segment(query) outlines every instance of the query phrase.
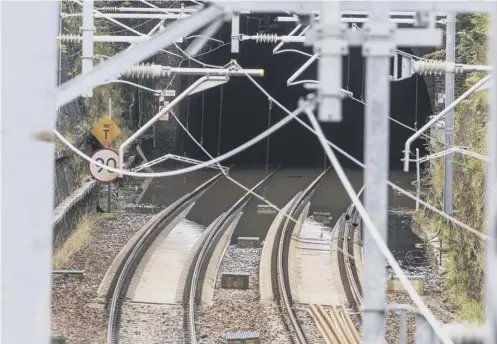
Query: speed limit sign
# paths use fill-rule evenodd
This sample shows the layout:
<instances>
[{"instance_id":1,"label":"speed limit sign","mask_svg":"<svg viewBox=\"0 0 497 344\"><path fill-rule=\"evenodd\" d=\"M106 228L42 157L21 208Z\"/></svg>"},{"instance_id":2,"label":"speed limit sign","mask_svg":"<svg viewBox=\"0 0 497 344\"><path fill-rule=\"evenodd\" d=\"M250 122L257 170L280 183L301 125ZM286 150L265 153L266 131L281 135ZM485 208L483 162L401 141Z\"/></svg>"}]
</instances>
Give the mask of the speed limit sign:
<instances>
[{"instance_id":1,"label":"speed limit sign","mask_svg":"<svg viewBox=\"0 0 497 344\"><path fill-rule=\"evenodd\" d=\"M92 159L100 163L112 168L117 168L117 162L120 160L118 155L115 151L106 148L97 151L92 155ZM110 171L102 167L98 166L91 162L89 165L90 174L97 180L101 182L111 182L117 178L119 174Z\"/></svg>"}]
</instances>

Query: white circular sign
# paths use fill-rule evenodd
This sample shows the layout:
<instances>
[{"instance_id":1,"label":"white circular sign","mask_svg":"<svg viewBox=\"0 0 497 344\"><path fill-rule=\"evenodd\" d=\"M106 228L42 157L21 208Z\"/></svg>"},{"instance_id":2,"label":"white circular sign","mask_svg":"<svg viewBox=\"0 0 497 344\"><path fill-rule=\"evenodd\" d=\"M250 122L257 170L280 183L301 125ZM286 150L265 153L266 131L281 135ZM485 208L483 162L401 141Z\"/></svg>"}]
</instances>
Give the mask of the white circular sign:
<instances>
[{"instance_id":1,"label":"white circular sign","mask_svg":"<svg viewBox=\"0 0 497 344\"><path fill-rule=\"evenodd\" d=\"M113 168L117 168L118 164L119 158L118 154L114 151L106 148L97 151L92 155L92 159L100 163ZM89 165L90 174L97 180L101 182L111 182L117 178L119 174L110 171L102 167L98 166L91 162Z\"/></svg>"}]
</instances>

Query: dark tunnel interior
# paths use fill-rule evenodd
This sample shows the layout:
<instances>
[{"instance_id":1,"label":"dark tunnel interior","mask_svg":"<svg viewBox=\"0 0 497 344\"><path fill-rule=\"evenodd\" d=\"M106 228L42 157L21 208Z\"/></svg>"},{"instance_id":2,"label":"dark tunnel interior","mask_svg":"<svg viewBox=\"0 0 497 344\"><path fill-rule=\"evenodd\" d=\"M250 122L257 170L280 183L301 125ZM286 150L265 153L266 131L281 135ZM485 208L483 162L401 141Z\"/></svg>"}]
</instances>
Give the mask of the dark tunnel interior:
<instances>
[{"instance_id":1,"label":"dark tunnel interior","mask_svg":"<svg viewBox=\"0 0 497 344\"><path fill-rule=\"evenodd\" d=\"M214 157L233 149L267 129L269 117L269 103L267 97L245 77L232 77L228 83L223 85L189 97L187 116L188 129ZM295 110L299 98L310 92L301 85L287 87L286 81L309 57L294 53L272 54L275 44L259 43L252 41L243 41L240 45L240 54L232 54L230 44L226 45L199 58L202 62L217 65L224 65L234 58L245 68L263 68L266 75L262 78L255 78L273 97L290 110ZM264 140L227 161L224 165L265 165L267 157L269 164L286 166L319 167L324 165L325 157L317 138L299 123L294 120L270 136L269 143ZM414 76L409 79L391 84L391 117L411 127L417 120L418 128L426 122L426 117L432 114L428 93L422 77ZM364 140L364 104L346 97L343 102L343 120L339 123L320 123L328 139L358 159L363 161ZM363 59L359 48L351 48L349 57L343 57L343 88L353 92L355 98L363 98L364 78ZM401 157L405 141L413 132L390 120L390 165L392 169L401 168ZM277 25L260 26L261 21L241 15L240 33L252 35L265 30L270 33L287 34L292 30L290 26ZM205 154L187 137L182 140L184 153L189 157L205 160ZM270 116L270 123L274 124L287 114L273 104ZM315 62L297 80L316 79L317 63ZM222 29L216 38L226 42L230 41L231 28L229 22ZM295 48L312 54L312 50L307 46L286 44L284 49ZM354 163L338 154L341 162L345 167L357 167ZM212 42L210 47L214 48L221 43ZM423 152L424 148L418 140L417 146ZM300 115L303 120L308 122L304 115ZM267 146L270 152L266 158Z\"/></svg>"}]
</instances>

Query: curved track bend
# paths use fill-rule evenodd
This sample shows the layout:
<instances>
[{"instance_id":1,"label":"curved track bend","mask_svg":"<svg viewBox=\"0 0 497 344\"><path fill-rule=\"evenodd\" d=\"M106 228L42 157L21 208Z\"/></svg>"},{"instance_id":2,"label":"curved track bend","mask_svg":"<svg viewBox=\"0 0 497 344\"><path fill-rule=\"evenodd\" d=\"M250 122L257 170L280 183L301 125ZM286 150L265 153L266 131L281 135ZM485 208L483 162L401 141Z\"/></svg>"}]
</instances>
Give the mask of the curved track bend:
<instances>
[{"instance_id":1,"label":"curved track bend","mask_svg":"<svg viewBox=\"0 0 497 344\"><path fill-rule=\"evenodd\" d=\"M214 250L224 232L230 229L233 222L238 218L252 196L249 192L247 192L225 212L215 220L207 230L209 230L208 234L197 251L191 265L187 278L183 295L183 306L184 308L183 323L184 343L196 344L197 342L195 319L196 306L200 303L200 298L202 290L202 280ZM278 169L265 176L265 177L250 190L255 191L263 185Z\"/></svg>"},{"instance_id":2,"label":"curved track bend","mask_svg":"<svg viewBox=\"0 0 497 344\"><path fill-rule=\"evenodd\" d=\"M288 270L288 254L291 237L296 224L289 218L287 217L281 221L274 242L271 261L273 297L277 303L289 337L288 338L291 343L308 343L294 309L290 290ZM288 215L297 220L311 198L314 192L319 185L323 177L329 170L329 168L324 171L303 191L297 194L288 206Z\"/></svg>"},{"instance_id":3,"label":"curved track bend","mask_svg":"<svg viewBox=\"0 0 497 344\"><path fill-rule=\"evenodd\" d=\"M177 216L186 209L208 189L216 183L222 175L221 173L215 176L182 197L155 216L147 225L146 229L141 237L132 248L119 269L114 279L115 281L112 294L108 302L109 314L107 340L107 344L117 344L119 341L119 334L121 315L121 311L130 282L141 259L151 245L161 232L171 224Z\"/></svg>"}]
</instances>

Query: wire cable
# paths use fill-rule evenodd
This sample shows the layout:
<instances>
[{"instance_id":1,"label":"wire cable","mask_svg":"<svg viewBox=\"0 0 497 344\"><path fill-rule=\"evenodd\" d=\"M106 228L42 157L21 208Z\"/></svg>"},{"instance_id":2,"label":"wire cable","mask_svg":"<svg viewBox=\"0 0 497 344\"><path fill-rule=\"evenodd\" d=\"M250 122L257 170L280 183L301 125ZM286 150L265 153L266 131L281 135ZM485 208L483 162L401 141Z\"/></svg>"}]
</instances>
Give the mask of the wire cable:
<instances>
[{"instance_id":1,"label":"wire cable","mask_svg":"<svg viewBox=\"0 0 497 344\"><path fill-rule=\"evenodd\" d=\"M218 167L226 178L244 190L265 203L275 210L279 212L285 217L296 224L303 225L303 223L293 217L268 200L264 197L258 194L254 191L248 188L230 176L221 165L217 162ZM212 155L203 147L185 127L181 121L176 116L172 110L170 114L174 117L178 124L185 132L194 142L210 159L214 159ZM346 255L351 259L354 260L354 256L350 255L339 248L339 251Z\"/></svg>"},{"instance_id":2,"label":"wire cable","mask_svg":"<svg viewBox=\"0 0 497 344\"><path fill-rule=\"evenodd\" d=\"M85 154L72 144L61 134L55 129L53 129L53 134L75 153L87 161L97 166L112 172L128 176L144 178L161 177L165 177L183 174L199 170L203 168L219 162L221 162L239 153L261 141L284 126L295 118L290 114L276 123L270 128L264 131L253 138L247 141L243 144L226 153L223 154L216 158L197 165L171 171L149 173L141 172L135 172L119 168L114 168L103 164L93 159ZM294 113L301 113L301 109L296 109Z\"/></svg>"},{"instance_id":3,"label":"wire cable","mask_svg":"<svg viewBox=\"0 0 497 344\"><path fill-rule=\"evenodd\" d=\"M221 69L223 68L223 66L213 65L204 63L196 59L188 54L183 50L175 43L174 42L174 46L187 58L203 66L204 67L216 68Z\"/></svg>"},{"instance_id":4,"label":"wire cable","mask_svg":"<svg viewBox=\"0 0 497 344\"><path fill-rule=\"evenodd\" d=\"M292 52L304 55L305 56L312 57L313 55L299 50L293 49L282 49L284 50L279 50L273 53L273 55L274 55L287 52ZM319 60L319 57L318 58Z\"/></svg>"},{"instance_id":5,"label":"wire cable","mask_svg":"<svg viewBox=\"0 0 497 344\"><path fill-rule=\"evenodd\" d=\"M404 189L389 181L386 183L397 191L414 200L419 200L419 202L427 208L457 225L462 228L476 235L484 240L492 240L488 236L464 223L451 216L446 214L442 211L419 198ZM291 112L268 93L263 87L258 84L256 80L246 73L244 73L249 80L281 109L307 129L316 135L316 131L296 115L295 112ZM360 161L333 143L327 140L328 145L356 164L364 169L366 166ZM236 64L239 66L237 62L233 62Z\"/></svg>"},{"instance_id":6,"label":"wire cable","mask_svg":"<svg viewBox=\"0 0 497 344\"><path fill-rule=\"evenodd\" d=\"M443 330L433 314L426 305L407 278L399 264L391 252L357 196L351 184L341 166L337 158L328 144L320 125L311 109L306 109L306 113L312 125L321 144L333 166L347 193L355 206L371 236L399 279L403 286L426 320L431 326L433 331L437 334L440 340L445 344L452 344L452 341L447 334Z\"/></svg>"}]
</instances>

